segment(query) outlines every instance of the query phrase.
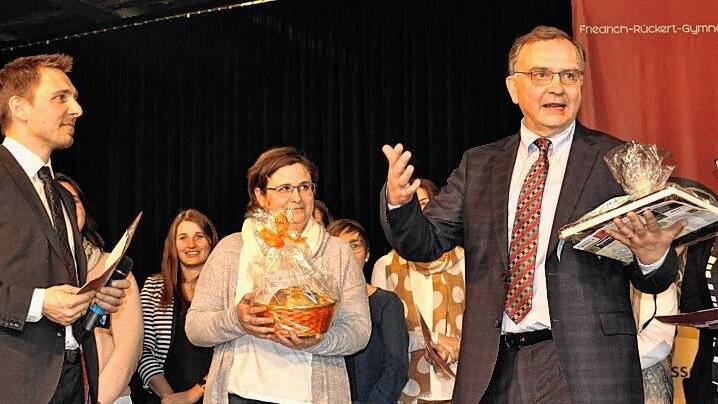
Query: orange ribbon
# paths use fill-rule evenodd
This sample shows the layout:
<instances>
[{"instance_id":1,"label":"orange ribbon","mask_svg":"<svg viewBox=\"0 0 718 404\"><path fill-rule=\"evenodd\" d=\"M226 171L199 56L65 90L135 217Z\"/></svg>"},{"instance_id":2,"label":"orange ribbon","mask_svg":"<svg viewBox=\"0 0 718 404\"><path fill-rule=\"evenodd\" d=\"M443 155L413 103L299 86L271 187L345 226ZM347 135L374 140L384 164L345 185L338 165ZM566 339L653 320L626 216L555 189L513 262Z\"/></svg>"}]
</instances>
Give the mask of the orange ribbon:
<instances>
[{"instance_id":1,"label":"orange ribbon","mask_svg":"<svg viewBox=\"0 0 718 404\"><path fill-rule=\"evenodd\" d=\"M259 231L259 235L266 244L272 247L281 248L286 244L285 240L294 243L303 243L306 239L300 236L294 237L289 234L289 221L287 217L282 211L274 215L274 219L276 231L266 227Z\"/></svg>"}]
</instances>

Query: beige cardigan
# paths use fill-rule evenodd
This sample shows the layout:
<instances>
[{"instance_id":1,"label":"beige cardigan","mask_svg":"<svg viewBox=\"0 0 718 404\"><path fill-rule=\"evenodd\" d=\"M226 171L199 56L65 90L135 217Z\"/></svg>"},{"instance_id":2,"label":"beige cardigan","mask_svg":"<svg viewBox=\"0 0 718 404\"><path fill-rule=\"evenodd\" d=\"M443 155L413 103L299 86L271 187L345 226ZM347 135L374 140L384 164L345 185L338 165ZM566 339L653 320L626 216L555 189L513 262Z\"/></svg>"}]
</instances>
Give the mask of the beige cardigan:
<instances>
[{"instance_id":1,"label":"beige cardigan","mask_svg":"<svg viewBox=\"0 0 718 404\"><path fill-rule=\"evenodd\" d=\"M350 390L343 356L354 353L364 348L368 342L371 330L370 317L365 282L360 268L348 244L325 233L317 258L336 278L341 286L340 302L329 329L320 343L306 350L312 354L312 401L316 404L338 404L350 402ZM205 264L198 280L192 304L187 315L186 332L189 339L194 345L215 347L204 396L204 403L226 404L228 400L228 378L234 357L233 347L239 337L245 335L238 320L234 303L240 253L243 243L241 233L235 233L223 239L213 251Z\"/></svg>"},{"instance_id":2,"label":"beige cardigan","mask_svg":"<svg viewBox=\"0 0 718 404\"><path fill-rule=\"evenodd\" d=\"M111 314L111 329L96 327L95 332L99 366L98 400L99 404L110 404L120 397L130 395L128 384L137 367L141 352L143 333L143 325L138 286L134 277L131 272L127 278L130 282L130 287L126 292L126 297L118 312ZM90 276L101 268L108 254L104 252L102 257L90 273Z\"/></svg>"}]
</instances>

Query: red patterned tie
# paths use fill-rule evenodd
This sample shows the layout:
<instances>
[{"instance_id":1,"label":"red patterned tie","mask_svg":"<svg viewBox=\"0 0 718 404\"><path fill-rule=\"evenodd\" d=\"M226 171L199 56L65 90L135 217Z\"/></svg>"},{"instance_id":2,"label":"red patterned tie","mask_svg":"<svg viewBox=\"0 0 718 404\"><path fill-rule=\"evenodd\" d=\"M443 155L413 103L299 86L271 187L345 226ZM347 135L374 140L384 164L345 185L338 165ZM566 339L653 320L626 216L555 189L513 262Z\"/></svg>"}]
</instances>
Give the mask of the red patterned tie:
<instances>
[{"instance_id":1,"label":"red patterned tie","mask_svg":"<svg viewBox=\"0 0 718 404\"><path fill-rule=\"evenodd\" d=\"M549 166L547 154L550 143L549 139L539 138L534 142L539 150L539 156L532 166L524 181L519 196L509 250L509 269L505 307L505 311L515 324L519 324L531 309L532 294L538 242L541 205Z\"/></svg>"}]
</instances>

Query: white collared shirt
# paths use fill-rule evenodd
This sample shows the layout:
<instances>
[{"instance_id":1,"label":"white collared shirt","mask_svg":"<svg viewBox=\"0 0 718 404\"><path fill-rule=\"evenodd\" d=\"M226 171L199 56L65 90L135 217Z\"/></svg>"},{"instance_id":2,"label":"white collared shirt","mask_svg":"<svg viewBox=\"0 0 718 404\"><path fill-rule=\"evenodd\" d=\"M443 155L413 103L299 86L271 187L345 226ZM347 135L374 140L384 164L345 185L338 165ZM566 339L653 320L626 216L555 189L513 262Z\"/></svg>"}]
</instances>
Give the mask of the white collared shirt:
<instances>
[{"instance_id":1,"label":"white collared shirt","mask_svg":"<svg viewBox=\"0 0 718 404\"><path fill-rule=\"evenodd\" d=\"M532 308L518 326L503 312L502 333L512 333L533 331L551 327L548 304L545 271L545 263L552 226L575 130L575 120L568 128L550 138L551 143L548 149L549 168L542 200L536 261L533 286ZM508 234L507 245L510 246L511 236L519 195L525 178L534 162L539 158L539 149L533 142L541 137L526 128L522 120L520 134L521 139L510 183L508 213Z\"/></svg>"},{"instance_id":2,"label":"white collared shirt","mask_svg":"<svg viewBox=\"0 0 718 404\"><path fill-rule=\"evenodd\" d=\"M46 163L38 156L25 146L16 140L10 137L5 137L3 145L12 155L29 178L35 190L42 202L52 223L52 216L48 202L44 192L43 185L37 174L40 169L45 166L49 167L51 173L54 178L54 172L51 165L51 159ZM42 317L42 309L45 292L45 288L36 288L33 293L30 308L26 320L28 322L38 322ZM70 220L67 211L63 205L63 212L67 228L68 240L69 246L74 258L75 254L74 238ZM73 336L71 326L66 326L65 341L65 349L76 349L80 346ZM75 266L77 269L77 263L75 259Z\"/></svg>"},{"instance_id":3,"label":"white collared shirt","mask_svg":"<svg viewBox=\"0 0 718 404\"><path fill-rule=\"evenodd\" d=\"M548 246L559 197L564 178L571 147L575 132L576 120L570 126L563 131L549 138L551 142L548 151L549 169L542 199L535 272L534 276L532 300L532 308L519 324L513 323L504 310L502 325L502 333L517 333L534 331L551 328L551 324L547 294L545 267ZM539 158L539 149L533 142L541 137L527 129L522 120L520 134L521 139L510 183L508 213L508 233L507 246L510 246L512 229L520 192L525 178L534 162ZM667 250L663 257L655 263L646 266L638 260L636 261L644 274L648 274L662 265L667 255Z\"/></svg>"}]
</instances>

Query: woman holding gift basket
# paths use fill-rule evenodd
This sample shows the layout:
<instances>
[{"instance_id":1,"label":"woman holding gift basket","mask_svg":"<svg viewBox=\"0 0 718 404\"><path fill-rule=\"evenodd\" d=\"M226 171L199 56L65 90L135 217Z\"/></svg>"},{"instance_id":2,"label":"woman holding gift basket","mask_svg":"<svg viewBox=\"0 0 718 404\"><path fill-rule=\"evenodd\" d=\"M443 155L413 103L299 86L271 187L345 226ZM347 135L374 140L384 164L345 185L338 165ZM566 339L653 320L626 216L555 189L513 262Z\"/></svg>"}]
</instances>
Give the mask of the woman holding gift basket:
<instances>
[{"instance_id":1,"label":"woman holding gift basket","mask_svg":"<svg viewBox=\"0 0 718 404\"><path fill-rule=\"evenodd\" d=\"M187 318L186 333L195 345L215 347L204 396L206 403L350 403L350 391L343 357L366 347L371 329L366 288L363 275L350 247L328 233L312 217L317 176L317 167L291 146L265 150L247 172L249 200L247 216L241 231L223 239L209 257L201 274Z\"/></svg>"}]
</instances>

